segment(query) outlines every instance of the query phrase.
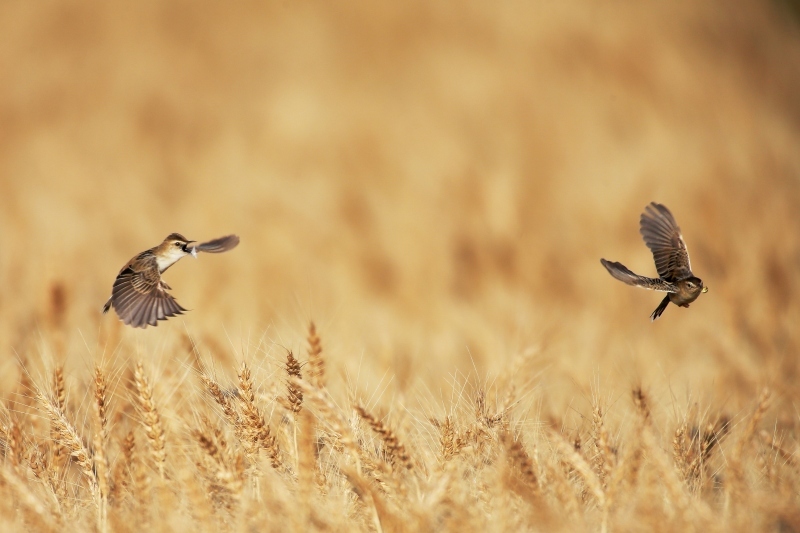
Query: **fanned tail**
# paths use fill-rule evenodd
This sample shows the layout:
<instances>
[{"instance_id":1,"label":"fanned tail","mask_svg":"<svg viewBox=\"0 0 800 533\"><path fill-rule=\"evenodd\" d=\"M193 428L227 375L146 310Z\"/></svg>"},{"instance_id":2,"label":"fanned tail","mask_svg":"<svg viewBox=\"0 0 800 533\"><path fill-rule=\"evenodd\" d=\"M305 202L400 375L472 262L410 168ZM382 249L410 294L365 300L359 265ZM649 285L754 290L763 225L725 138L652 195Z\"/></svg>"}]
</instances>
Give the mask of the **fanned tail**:
<instances>
[{"instance_id":1,"label":"fanned tail","mask_svg":"<svg viewBox=\"0 0 800 533\"><path fill-rule=\"evenodd\" d=\"M666 308L670 302L669 295L667 295L661 302L657 308L653 312L650 317L652 322L659 318Z\"/></svg>"}]
</instances>

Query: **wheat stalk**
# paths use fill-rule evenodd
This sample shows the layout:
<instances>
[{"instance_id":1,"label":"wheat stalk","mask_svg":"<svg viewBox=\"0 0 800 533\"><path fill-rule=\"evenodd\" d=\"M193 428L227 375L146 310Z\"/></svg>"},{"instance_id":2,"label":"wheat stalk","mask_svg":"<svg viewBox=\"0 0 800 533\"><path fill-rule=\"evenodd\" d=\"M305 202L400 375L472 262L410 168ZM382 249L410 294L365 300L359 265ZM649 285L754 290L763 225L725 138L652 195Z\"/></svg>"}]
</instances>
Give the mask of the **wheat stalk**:
<instances>
[{"instance_id":1,"label":"wheat stalk","mask_svg":"<svg viewBox=\"0 0 800 533\"><path fill-rule=\"evenodd\" d=\"M251 374L247 364L243 360L239 375L239 393L237 397L243 416L237 422L237 426L243 428L239 431L253 443L266 450L273 468L277 469L282 467L281 455L277 440L271 431L263 416L255 404L255 397Z\"/></svg>"},{"instance_id":2,"label":"wheat stalk","mask_svg":"<svg viewBox=\"0 0 800 533\"><path fill-rule=\"evenodd\" d=\"M392 466L402 466L409 470L413 468L411 459L404 446L399 440L395 432L393 431L380 420L371 415L365 408L359 405L355 405L354 408L361 418L365 420L372 430L380 437L384 444L384 450L387 458Z\"/></svg>"},{"instance_id":3,"label":"wheat stalk","mask_svg":"<svg viewBox=\"0 0 800 533\"><path fill-rule=\"evenodd\" d=\"M315 405L318 410L319 417L323 420L330 426L334 433L334 437L339 444L341 444L342 448L348 450L356 464L357 472L361 475L361 450L357 444L350 425L346 419L324 390L311 386L308 382L294 377L293 382L294 386L303 391L305 397Z\"/></svg>"},{"instance_id":4,"label":"wheat stalk","mask_svg":"<svg viewBox=\"0 0 800 533\"><path fill-rule=\"evenodd\" d=\"M279 398L279 402L289 411L296 414L302 409L303 397L302 389L294 383L294 379L302 379L300 362L295 359L291 351L287 351L287 361L285 367L288 376L287 385L287 396Z\"/></svg>"},{"instance_id":5,"label":"wheat stalk","mask_svg":"<svg viewBox=\"0 0 800 533\"><path fill-rule=\"evenodd\" d=\"M95 367L94 378L95 392L94 396L95 400L96 414L98 425L98 430L101 434L104 441L108 436L107 402L107 395L105 378L102 369L98 366Z\"/></svg>"},{"instance_id":6,"label":"wheat stalk","mask_svg":"<svg viewBox=\"0 0 800 533\"><path fill-rule=\"evenodd\" d=\"M605 492L598 476L580 453L578 453L576 446L569 445L562 435L554 430L550 430L558 450L561 455L563 460L567 463L580 475L590 492L596 500L600 508L604 508L606 504Z\"/></svg>"},{"instance_id":7,"label":"wheat stalk","mask_svg":"<svg viewBox=\"0 0 800 533\"><path fill-rule=\"evenodd\" d=\"M89 482L91 490L94 492L97 486L97 481L93 467L92 454L86 446L77 431L57 404L57 400L46 397L42 391L38 389L37 394L38 401L49 417L53 433L58 444L64 447Z\"/></svg>"},{"instance_id":8,"label":"wheat stalk","mask_svg":"<svg viewBox=\"0 0 800 533\"><path fill-rule=\"evenodd\" d=\"M519 473L520 477L527 487L532 491L534 495L538 495L540 490L539 483L539 477L536 471L533 461L525 449L520 435L515 438L509 431L502 431L500 435L500 441L505 449L509 464L513 466Z\"/></svg>"},{"instance_id":9,"label":"wheat stalk","mask_svg":"<svg viewBox=\"0 0 800 533\"><path fill-rule=\"evenodd\" d=\"M592 410L592 439L594 446L594 456L593 467L605 492L607 488L607 481L610 476L613 467L614 457L608 443L608 436L604 421L604 414L598 403Z\"/></svg>"},{"instance_id":10,"label":"wheat stalk","mask_svg":"<svg viewBox=\"0 0 800 533\"><path fill-rule=\"evenodd\" d=\"M308 345L308 369L307 374L309 383L318 388L322 388L326 386L325 371L325 361L322 355L322 350L321 341L316 329L313 320L309 325L308 335L307 339Z\"/></svg>"},{"instance_id":11,"label":"wheat stalk","mask_svg":"<svg viewBox=\"0 0 800 533\"><path fill-rule=\"evenodd\" d=\"M134 377L140 409L140 421L144 429L150 445L150 450L161 479L166 480L166 437L159 412L154 403L152 396L152 389L144 373L142 362L138 361L135 368Z\"/></svg>"}]
</instances>

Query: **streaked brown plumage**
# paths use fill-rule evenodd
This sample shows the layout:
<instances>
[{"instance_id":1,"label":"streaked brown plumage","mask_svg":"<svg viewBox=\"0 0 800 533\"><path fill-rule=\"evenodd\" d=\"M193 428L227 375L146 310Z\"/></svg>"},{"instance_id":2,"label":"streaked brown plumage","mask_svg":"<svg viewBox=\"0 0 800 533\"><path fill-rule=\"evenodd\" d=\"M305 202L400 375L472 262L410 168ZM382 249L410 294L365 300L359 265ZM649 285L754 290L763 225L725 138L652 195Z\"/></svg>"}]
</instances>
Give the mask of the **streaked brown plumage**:
<instances>
[{"instance_id":1,"label":"streaked brown plumage","mask_svg":"<svg viewBox=\"0 0 800 533\"><path fill-rule=\"evenodd\" d=\"M171 289L161 278L161 274L173 264L186 255L196 256L196 252L219 253L233 249L239 242L238 236L231 235L196 245L178 233L172 233L161 244L136 255L121 269L114 283L111 296L103 308L103 313L107 313L112 306L119 317L125 324L139 328L145 328L149 325L156 326L159 321L188 311L178 304L174 297L166 291Z\"/></svg>"},{"instance_id":2,"label":"streaked brown plumage","mask_svg":"<svg viewBox=\"0 0 800 533\"><path fill-rule=\"evenodd\" d=\"M656 320L663 312L670 302L681 307L686 307L708 290L700 279L693 275L687 248L681 234L680 229L671 213L664 205L653 202L645 208L640 220L640 231L646 244L653 254L659 278L649 278L635 274L622 264L601 259L603 265L613 277L627 284L644 288L668 293L651 315L651 320Z\"/></svg>"}]
</instances>

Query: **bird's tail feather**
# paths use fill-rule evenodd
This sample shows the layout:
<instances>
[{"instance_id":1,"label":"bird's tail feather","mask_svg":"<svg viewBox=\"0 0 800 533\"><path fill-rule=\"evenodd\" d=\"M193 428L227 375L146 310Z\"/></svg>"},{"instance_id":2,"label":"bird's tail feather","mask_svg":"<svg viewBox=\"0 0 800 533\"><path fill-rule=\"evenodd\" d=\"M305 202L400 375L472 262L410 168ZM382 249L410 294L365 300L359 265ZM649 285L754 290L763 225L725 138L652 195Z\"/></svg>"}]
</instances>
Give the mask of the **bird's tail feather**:
<instances>
[{"instance_id":1,"label":"bird's tail feather","mask_svg":"<svg viewBox=\"0 0 800 533\"><path fill-rule=\"evenodd\" d=\"M669 295L667 295L661 302L657 308L653 312L651 315L651 321L654 321L659 318L666 308L670 302Z\"/></svg>"}]
</instances>

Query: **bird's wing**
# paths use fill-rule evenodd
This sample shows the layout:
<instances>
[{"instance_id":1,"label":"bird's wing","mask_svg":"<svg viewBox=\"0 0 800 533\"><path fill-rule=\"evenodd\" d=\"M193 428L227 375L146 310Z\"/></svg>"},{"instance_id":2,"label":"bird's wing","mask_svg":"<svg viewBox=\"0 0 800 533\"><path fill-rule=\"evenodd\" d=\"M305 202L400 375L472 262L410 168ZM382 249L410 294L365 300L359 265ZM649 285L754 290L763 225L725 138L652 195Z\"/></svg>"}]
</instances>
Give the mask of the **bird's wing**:
<instances>
[{"instance_id":1,"label":"bird's wing","mask_svg":"<svg viewBox=\"0 0 800 533\"><path fill-rule=\"evenodd\" d=\"M239 244L239 237L236 235L230 235L219 238L206 242L200 244L195 247L197 251L212 253L222 253L231 250Z\"/></svg>"},{"instance_id":2,"label":"bird's wing","mask_svg":"<svg viewBox=\"0 0 800 533\"><path fill-rule=\"evenodd\" d=\"M671 213L664 205L653 202L646 207L640 219L640 231L646 244L653 254L658 274L663 279L673 281L684 279L692 276L691 266L688 251L681 234L680 229Z\"/></svg>"},{"instance_id":3,"label":"bird's wing","mask_svg":"<svg viewBox=\"0 0 800 533\"><path fill-rule=\"evenodd\" d=\"M180 314L187 310L180 306L174 298L164 290L155 257L151 255L140 254L129 263L119 274L114 283L112 291L111 302L120 319L127 325L144 328L148 325L156 326L158 321Z\"/></svg>"},{"instance_id":4,"label":"bird's wing","mask_svg":"<svg viewBox=\"0 0 800 533\"><path fill-rule=\"evenodd\" d=\"M647 289L664 292L668 292L673 293L678 291L677 286L663 279L649 278L638 275L633 272L619 262L611 262L604 259L600 259L603 265L613 277L629 285L641 287Z\"/></svg>"}]
</instances>

